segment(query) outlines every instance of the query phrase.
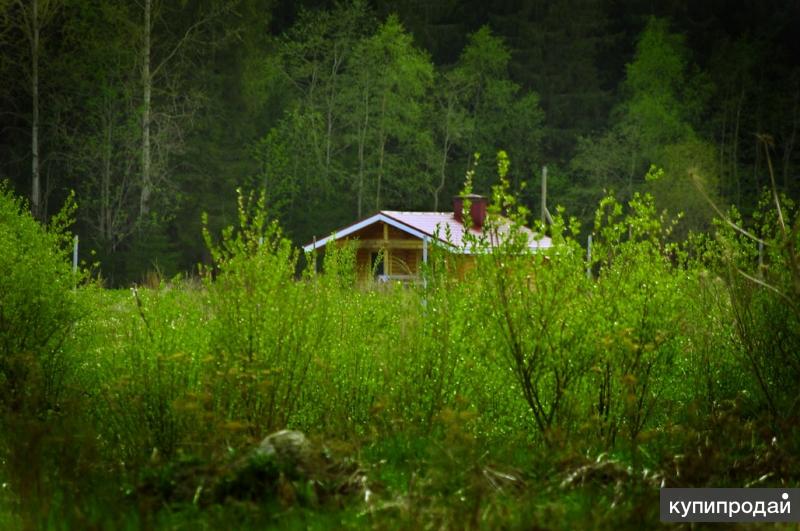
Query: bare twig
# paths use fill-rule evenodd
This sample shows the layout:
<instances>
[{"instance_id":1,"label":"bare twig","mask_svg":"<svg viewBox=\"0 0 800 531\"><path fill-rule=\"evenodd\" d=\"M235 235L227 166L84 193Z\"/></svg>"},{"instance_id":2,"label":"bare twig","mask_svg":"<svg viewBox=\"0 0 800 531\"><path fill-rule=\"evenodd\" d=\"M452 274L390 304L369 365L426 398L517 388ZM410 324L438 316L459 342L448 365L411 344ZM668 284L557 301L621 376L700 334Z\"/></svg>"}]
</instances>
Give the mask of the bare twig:
<instances>
[{"instance_id":1,"label":"bare twig","mask_svg":"<svg viewBox=\"0 0 800 531\"><path fill-rule=\"evenodd\" d=\"M767 283L762 280L752 276L737 268L737 272L742 276L747 279L759 285L772 291L788 302L790 306L794 308L796 305L794 301L785 294L775 287Z\"/></svg>"},{"instance_id":2,"label":"bare twig","mask_svg":"<svg viewBox=\"0 0 800 531\"><path fill-rule=\"evenodd\" d=\"M747 237L766 246L770 244L744 229L732 221L721 210L708 195L702 186L698 177L693 171L689 171L689 175L695 186L704 198L720 218L735 230Z\"/></svg>"},{"instance_id":3,"label":"bare twig","mask_svg":"<svg viewBox=\"0 0 800 531\"><path fill-rule=\"evenodd\" d=\"M771 187L774 201L775 201L779 222L784 236L786 236L786 229L781 206L775 181L773 168L769 151L769 148L774 142L771 136L763 134L757 134L756 136L759 142L763 144L765 151L771 183Z\"/></svg>"},{"instance_id":4,"label":"bare twig","mask_svg":"<svg viewBox=\"0 0 800 531\"><path fill-rule=\"evenodd\" d=\"M154 79L165 65L169 63L172 58L184 47L193 35L196 32L202 27L224 12L226 10L214 10L207 13L188 27L182 36L165 57L153 70L151 75Z\"/></svg>"}]
</instances>

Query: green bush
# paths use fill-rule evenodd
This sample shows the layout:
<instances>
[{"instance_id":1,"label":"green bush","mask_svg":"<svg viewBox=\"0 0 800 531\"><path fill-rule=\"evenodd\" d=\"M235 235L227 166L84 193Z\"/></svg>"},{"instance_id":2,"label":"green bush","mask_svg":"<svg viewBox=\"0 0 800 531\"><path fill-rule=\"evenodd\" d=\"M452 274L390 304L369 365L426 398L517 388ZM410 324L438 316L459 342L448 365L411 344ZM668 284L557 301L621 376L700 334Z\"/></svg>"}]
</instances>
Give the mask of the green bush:
<instances>
[{"instance_id":1,"label":"green bush","mask_svg":"<svg viewBox=\"0 0 800 531\"><path fill-rule=\"evenodd\" d=\"M4 185L0 185L0 467L0 485L8 482L26 526L35 527L47 516L47 507L58 482L76 487L81 474L79 462L92 452L91 435L79 418L79 392L74 388L77 365L73 342L73 329L83 313L81 295L73 289L82 278L72 273L67 257L71 238L66 230L72 209L66 208L45 227L34 220L21 200L15 197ZM69 496L74 499L82 494L79 488L71 488ZM0 498L0 512L8 501Z\"/></svg>"},{"instance_id":2,"label":"green bush","mask_svg":"<svg viewBox=\"0 0 800 531\"><path fill-rule=\"evenodd\" d=\"M69 237L64 230L69 213L66 209L51 222L51 229L42 226L31 217L22 201L14 197L5 186L0 186L0 293L0 405L13 411L24 409L37 414L57 407L63 391L67 369L63 346L80 313L75 294L72 289L78 280L71 271L67 258Z\"/></svg>"},{"instance_id":3,"label":"green bush","mask_svg":"<svg viewBox=\"0 0 800 531\"><path fill-rule=\"evenodd\" d=\"M215 274L206 274L206 286L209 296L209 309L212 315L210 353L214 359L217 377L209 380L208 392L214 396L218 409L234 420L244 422L255 434L286 426L299 410L318 336L314 331L317 306L312 293L294 279L298 256L288 240L283 237L276 223L267 221L263 197L258 201L239 196L239 227L226 229L219 245L212 242L211 235L206 231L206 240L214 260Z\"/></svg>"},{"instance_id":4,"label":"green bush","mask_svg":"<svg viewBox=\"0 0 800 531\"><path fill-rule=\"evenodd\" d=\"M672 242L673 224L649 196L634 196L626 205L606 197L597 212L591 263L576 240L577 227L558 211L548 231L556 245L544 253L528 254L522 235L528 212L518 206L506 180L507 160L501 156L492 217L512 220L498 248L476 237L476 266L461 276L449 252L433 246L420 286L383 285L375 289L357 284L353 246L326 248L322 271L300 267L298 253L268 219L263 200L241 197L239 225L225 230L218 242L204 233L214 262L201 281L154 282L151 286L116 292L77 288L63 253L63 218L49 231L32 222L20 202L4 192L0 206L0 261L9 274L0 279L0 383L2 414L2 473L13 480L14 510L28 527L51 525L63 512L72 526L202 524L237 515L274 524L344 518L376 526L504 527L565 522L565 529L591 521L604 528L631 518L645 526L656 521L657 485L789 484L798 478L796 451L798 320L794 300L798 215L786 204L787 230L767 205L757 230L766 246L760 267L756 241L724 223L715 236L693 237L686 245ZM283 481L281 474L242 476L242 483L214 498L208 490L238 465L258 440L281 428L302 429L320 449L320 465L350 478L331 509L311 494L320 484ZM507 228L488 223L496 238ZM277 504L291 509L271 518ZM0 487L0 511L8 504Z\"/></svg>"},{"instance_id":5,"label":"green bush","mask_svg":"<svg viewBox=\"0 0 800 531\"><path fill-rule=\"evenodd\" d=\"M749 372L761 405L765 407L776 421L793 423L800 415L800 311L800 251L800 210L788 199L766 194L754 216L755 220L754 234L739 230L741 223L735 211L731 217L732 223L719 223L714 243L715 259L713 266L725 283L736 339L736 350L743 367Z\"/></svg>"}]
</instances>

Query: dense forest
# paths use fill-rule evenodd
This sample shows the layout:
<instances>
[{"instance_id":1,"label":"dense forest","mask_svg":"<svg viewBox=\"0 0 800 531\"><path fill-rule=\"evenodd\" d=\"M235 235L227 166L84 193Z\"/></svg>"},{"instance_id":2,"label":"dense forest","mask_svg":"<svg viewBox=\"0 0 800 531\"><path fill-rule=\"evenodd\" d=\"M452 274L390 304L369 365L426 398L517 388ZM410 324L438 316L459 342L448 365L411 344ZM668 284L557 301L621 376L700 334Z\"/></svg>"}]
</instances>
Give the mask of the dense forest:
<instances>
[{"instance_id":1,"label":"dense forest","mask_svg":"<svg viewBox=\"0 0 800 531\"><path fill-rule=\"evenodd\" d=\"M43 221L59 210L72 190L75 194L82 261L97 263L113 286L141 280L149 269L171 276L210 261L200 234L202 212L216 229L235 220L236 188L266 191L269 210L295 243L304 243L379 209L450 210L450 198L460 187L475 152L485 154L476 174L475 191L489 193L495 153L501 148L510 153L512 184L531 208L538 203L537 181L543 165L549 168L549 200L587 223L604 192L613 191L623 201L638 191L652 191L661 207L686 214L679 232L707 228L710 216L696 184L722 206L734 205L748 220L769 177L763 145L771 151L779 190L798 195L798 127L800 100L800 44L793 31L800 19L798 2L658 2L630 0L326 2L265 0L102 2L87 0L5 1L0 12L0 176L30 200L33 213ZM658 181L644 179L653 164L661 171Z\"/></svg>"},{"instance_id":2,"label":"dense forest","mask_svg":"<svg viewBox=\"0 0 800 531\"><path fill-rule=\"evenodd\" d=\"M300 2L269 0L0 0L0 529L649 529L661 526L663 488L765 488L774 500L712 507L731 526L742 513L770 529L800 519L800 156L796 147L800 100L800 3L603 0ZM460 245L447 238L391 242L420 256L413 275L374 276L389 263L389 231L303 254L300 244L382 209L449 211L454 194L461 194ZM540 175L547 173L546 221L540 219ZM695 510L684 528L701 529ZM479 219L480 232L462 230ZM72 263L76 234L80 261Z\"/></svg>"}]
</instances>

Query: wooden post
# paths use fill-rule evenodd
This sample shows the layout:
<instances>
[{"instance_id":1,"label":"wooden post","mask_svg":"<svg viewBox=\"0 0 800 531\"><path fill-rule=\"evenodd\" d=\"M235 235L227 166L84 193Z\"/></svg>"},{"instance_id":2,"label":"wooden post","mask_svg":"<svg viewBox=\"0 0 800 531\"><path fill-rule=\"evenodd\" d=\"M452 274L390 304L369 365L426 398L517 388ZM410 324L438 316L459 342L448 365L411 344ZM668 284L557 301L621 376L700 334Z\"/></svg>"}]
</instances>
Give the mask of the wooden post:
<instances>
[{"instance_id":1,"label":"wooden post","mask_svg":"<svg viewBox=\"0 0 800 531\"><path fill-rule=\"evenodd\" d=\"M384 258L383 256L384 264L384 276L388 279L390 273L390 266L391 262L390 258L389 241L389 231L388 226L385 222L383 225L383 250Z\"/></svg>"},{"instance_id":2,"label":"wooden post","mask_svg":"<svg viewBox=\"0 0 800 531\"><path fill-rule=\"evenodd\" d=\"M315 276L318 272L317 255L317 250L316 237L314 234L313 239L313 246L311 256L312 256L313 264L313 269Z\"/></svg>"},{"instance_id":3,"label":"wooden post","mask_svg":"<svg viewBox=\"0 0 800 531\"><path fill-rule=\"evenodd\" d=\"M423 264L422 269L422 273L423 287L427 288L426 268L428 261L428 236L423 236L422 260Z\"/></svg>"}]
</instances>

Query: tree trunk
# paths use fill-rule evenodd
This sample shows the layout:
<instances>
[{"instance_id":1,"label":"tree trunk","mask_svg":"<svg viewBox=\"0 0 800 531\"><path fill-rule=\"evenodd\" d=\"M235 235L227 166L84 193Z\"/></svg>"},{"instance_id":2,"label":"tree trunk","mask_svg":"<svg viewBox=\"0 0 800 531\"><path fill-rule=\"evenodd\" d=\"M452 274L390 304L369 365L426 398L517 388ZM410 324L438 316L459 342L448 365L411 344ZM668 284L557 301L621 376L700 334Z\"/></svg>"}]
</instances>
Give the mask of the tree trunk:
<instances>
[{"instance_id":1,"label":"tree trunk","mask_svg":"<svg viewBox=\"0 0 800 531\"><path fill-rule=\"evenodd\" d=\"M367 84L364 93L364 119L360 133L358 152L359 167L358 176L358 196L357 217L361 220L362 214L362 210L364 190L365 155L365 148L369 117L369 84Z\"/></svg>"},{"instance_id":2,"label":"tree trunk","mask_svg":"<svg viewBox=\"0 0 800 531\"><path fill-rule=\"evenodd\" d=\"M379 157L376 192L376 205L375 207L376 211L380 211L380 201L382 180L386 140L384 131L385 119L386 95L384 94L381 104L381 124L379 130Z\"/></svg>"},{"instance_id":3,"label":"tree trunk","mask_svg":"<svg viewBox=\"0 0 800 531\"><path fill-rule=\"evenodd\" d=\"M636 151L635 150L631 153L630 170L628 176L628 199L633 198L633 185L637 161Z\"/></svg>"},{"instance_id":4,"label":"tree trunk","mask_svg":"<svg viewBox=\"0 0 800 531\"><path fill-rule=\"evenodd\" d=\"M105 113L105 143L103 155L103 169L101 179L100 231L104 241L110 241L112 236L110 194L111 167L112 151L112 114L110 108L110 103L107 99Z\"/></svg>"},{"instance_id":5,"label":"tree trunk","mask_svg":"<svg viewBox=\"0 0 800 531\"><path fill-rule=\"evenodd\" d=\"M434 211L438 213L438 208L439 196L445 185L446 173L446 168L450 146L450 116L452 107L448 104L448 109L445 118L445 133L442 150L442 157L440 167L440 182L434 192Z\"/></svg>"},{"instance_id":6,"label":"tree trunk","mask_svg":"<svg viewBox=\"0 0 800 531\"><path fill-rule=\"evenodd\" d=\"M784 191L789 193L789 174L791 166L792 153L796 139L797 127L798 102L800 99L800 90L795 92L792 110L792 127L790 135L786 142L784 143L783 172L782 170L783 178Z\"/></svg>"},{"instance_id":7,"label":"tree trunk","mask_svg":"<svg viewBox=\"0 0 800 531\"><path fill-rule=\"evenodd\" d=\"M723 117L722 126L721 137L719 145L719 170L721 174L721 183L724 183L725 187L724 193L726 197L730 197L732 187L730 182L730 178L725 170L725 151L726 153L725 145L727 132L728 110L728 106L724 105L722 109L722 119Z\"/></svg>"},{"instance_id":8,"label":"tree trunk","mask_svg":"<svg viewBox=\"0 0 800 531\"><path fill-rule=\"evenodd\" d=\"M732 177L736 187L736 203L737 207L741 208L741 187L738 172L738 146L742 106L745 94L743 89L737 102L735 122L733 137L732 160Z\"/></svg>"},{"instance_id":9,"label":"tree trunk","mask_svg":"<svg viewBox=\"0 0 800 531\"><path fill-rule=\"evenodd\" d=\"M334 54L334 57L331 72L331 80L327 98L326 121L327 128L325 158L325 180L328 181L330 174L330 168L332 156L332 144L333 126L334 118L333 114L337 75L341 60L340 56Z\"/></svg>"},{"instance_id":10,"label":"tree trunk","mask_svg":"<svg viewBox=\"0 0 800 531\"><path fill-rule=\"evenodd\" d=\"M32 107L32 139L31 143L32 157L32 181L31 208L34 218L40 219L41 215L41 194L39 148L38 128L39 126L39 94L38 71L39 49L39 35L38 0L32 0L31 11L31 69Z\"/></svg>"},{"instance_id":11,"label":"tree trunk","mask_svg":"<svg viewBox=\"0 0 800 531\"><path fill-rule=\"evenodd\" d=\"M151 20L151 0L145 0L144 9L144 32L142 77L143 89L142 134L142 177L140 203L140 219L144 218L149 212L149 204L152 191L151 172L151 151L150 132L152 79L150 70Z\"/></svg>"}]
</instances>

